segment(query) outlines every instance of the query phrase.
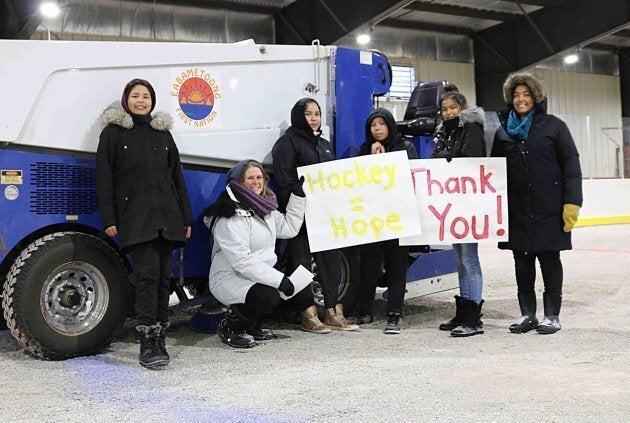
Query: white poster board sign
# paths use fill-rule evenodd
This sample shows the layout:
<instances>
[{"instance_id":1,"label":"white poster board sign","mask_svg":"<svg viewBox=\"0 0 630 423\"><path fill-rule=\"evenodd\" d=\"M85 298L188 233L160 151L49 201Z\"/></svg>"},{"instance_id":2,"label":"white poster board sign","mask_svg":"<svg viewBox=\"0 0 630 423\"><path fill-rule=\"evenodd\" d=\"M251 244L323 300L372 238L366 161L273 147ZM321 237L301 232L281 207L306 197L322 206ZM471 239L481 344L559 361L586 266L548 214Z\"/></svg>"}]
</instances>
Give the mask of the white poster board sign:
<instances>
[{"instance_id":1,"label":"white poster board sign","mask_svg":"<svg viewBox=\"0 0 630 423\"><path fill-rule=\"evenodd\" d=\"M406 152L400 151L391 153L370 155L332 161L298 168L298 176L305 176L304 189L306 196L306 212L305 216L311 252L314 252L421 234L421 230L413 188L410 167Z\"/></svg>"},{"instance_id":2,"label":"white poster board sign","mask_svg":"<svg viewBox=\"0 0 630 423\"><path fill-rule=\"evenodd\" d=\"M436 244L445 244L475 242L489 242L508 241L507 184L505 158L456 158L449 162L444 159L427 159L411 160L410 163L423 231L420 235L399 240L401 245Z\"/></svg>"}]
</instances>

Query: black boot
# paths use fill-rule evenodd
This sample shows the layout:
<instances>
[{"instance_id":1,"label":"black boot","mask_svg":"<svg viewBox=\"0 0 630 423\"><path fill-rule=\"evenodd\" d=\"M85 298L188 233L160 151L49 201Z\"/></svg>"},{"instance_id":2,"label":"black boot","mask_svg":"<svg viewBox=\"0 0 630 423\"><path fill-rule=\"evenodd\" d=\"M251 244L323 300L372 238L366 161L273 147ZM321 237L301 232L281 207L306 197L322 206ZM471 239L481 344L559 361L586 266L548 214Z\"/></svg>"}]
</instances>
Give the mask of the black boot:
<instances>
[{"instance_id":1,"label":"black boot","mask_svg":"<svg viewBox=\"0 0 630 423\"><path fill-rule=\"evenodd\" d=\"M543 296L545 316L543 321L537 328L537 332L541 334L552 334L560 330L561 326L559 320L559 315L562 299L562 293L548 293L544 292Z\"/></svg>"},{"instance_id":2,"label":"black boot","mask_svg":"<svg viewBox=\"0 0 630 423\"><path fill-rule=\"evenodd\" d=\"M276 337L271 329L266 328L262 328L260 322L254 322L247 327L246 332L253 337L255 341L263 341L272 339Z\"/></svg>"},{"instance_id":3,"label":"black boot","mask_svg":"<svg viewBox=\"0 0 630 423\"><path fill-rule=\"evenodd\" d=\"M256 346L256 342L252 336L246 332L246 328L254 322L247 318L239 312L236 306L232 305L229 308L224 319L218 326L217 333L221 340L228 345L235 348L251 348Z\"/></svg>"},{"instance_id":4,"label":"black boot","mask_svg":"<svg viewBox=\"0 0 630 423\"><path fill-rule=\"evenodd\" d=\"M529 292L519 292L518 295L519 305L521 312L521 316L518 321L509 327L510 332L519 334L528 332L534 329L538 326L538 321L536 317L536 307L537 309L535 291Z\"/></svg>"},{"instance_id":5,"label":"black boot","mask_svg":"<svg viewBox=\"0 0 630 423\"><path fill-rule=\"evenodd\" d=\"M457 327L451 330L451 336L456 337L466 337L485 333L484 332L483 327L481 309L484 302L483 300L478 304L471 300L461 298L462 317L462 321Z\"/></svg>"},{"instance_id":6,"label":"black boot","mask_svg":"<svg viewBox=\"0 0 630 423\"><path fill-rule=\"evenodd\" d=\"M454 296L455 300L456 308L456 313L454 317L450 320L446 322L441 323L439 326L439 330L448 331L452 330L461 324L462 320L462 303L463 297L455 295L457 296Z\"/></svg>"},{"instance_id":7,"label":"black boot","mask_svg":"<svg viewBox=\"0 0 630 423\"><path fill-rule=\"evenodd\" d=\"M155 368L167 365L169 363L169 359L168 355L160 349L159 332L163 329L159 323L151 326L141 325L136 327L139 336L140 346L139 363L146 368Z\"/></svg>"},{"instance_id":8,"label":"black boot","mask_svg":"<svg viewBox=\"0 0 630 423\"><path fill-rule=\"evenodd\" d=\"M167 328L171 326L169 322L160 322L162 323L158 323L160 327L159 331L158 332L158 341L157 339L159 351L163 354L164 357L166 357L167 363L170 362L170 357L166 349L165 343L166 335Z\"/></svg>"}]
</instances>

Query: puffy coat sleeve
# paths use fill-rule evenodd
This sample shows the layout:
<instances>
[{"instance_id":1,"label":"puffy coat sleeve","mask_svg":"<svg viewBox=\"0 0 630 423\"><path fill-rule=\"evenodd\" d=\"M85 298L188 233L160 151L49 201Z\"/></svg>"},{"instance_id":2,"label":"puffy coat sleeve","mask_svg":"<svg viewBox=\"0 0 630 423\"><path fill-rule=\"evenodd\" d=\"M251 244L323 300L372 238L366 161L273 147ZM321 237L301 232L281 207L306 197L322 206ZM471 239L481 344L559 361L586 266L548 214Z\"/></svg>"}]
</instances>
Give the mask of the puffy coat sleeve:
<instances>
[{"instance_id":1,"label":"puffy coat sleeve","mask_svg":"<svg viewBox=\"0 0 630 423\"><path fill-rule=\"evenodd\" d=\"M460 157L486 157L486 150L483 127L481 125L474 123L470 123L465 125L460 153Z\"/></svg>"},{"instance_id":2,"label":"puffy coat sleeve","mask_svg":"<svg viewBox=\"0 0 630 423\"><path fill-rule=\"evenodd\" d=\"M114 168L117 144L118 144L118 131L111 125L104 128L100 135L96 158L96 190L99 212L103 223L104 229L117 224L117 219L115 207Z\"/></svg>"},{"instance_id":3,"label":"puffy coat sleeve","mask_svg":"<svg viewBox=\"0 0 630 423\"><path fill-rule=\"evenodd\" d=\"M565 122L558 118L559 132L559 136L557 142L557 152L558 160L561 166L563 182L563 204L573 204L581 206L583 202L582 189L582 174L579 159L579 154L577 148L570 132Z\"/></svg>"},{"instance_id":4,"label":"puffy coat sleeve","mask_svg":"<svg viewBox=\"0 0 630 423\"><path fill-rule=\"evenodd\" d=\"M360 156L367 155L371 154L371 148L372 142L369 141L365 141L360 147L358 154Z\"/></svg>"},{"instance_id":5,"label":"puffy coat sleeve","mask_svg":"<svg viewBox=\"0 0 630 423\"><path fill-rule=\"evenodd\" d=\"M418 157L417 151L413 143L408 141L404 141L408 158L410 160L417 159Z\"/></svg>"},{"instance_id":6,"label":"puffy coat sleeve","mask_svg":"<svg viewBox=\"0 0 630 423\"><path fill-rule=\"evenodd\" d=\"M214 242L220 249L229 264L235 272L252 281L273 287L277 289L279 286L284 274L259 259L256 254L252 253L248 245L250 226L246 220L250 218L233 217L229 218L222 218L217 221L213 229Z\"/></svg>"},{"instance_id":7,"label":"puffy coat sleeve","mask_svg":"<svg viewBox=\"0 0 630 423\"><path fill-rule=\"evenodd\" d=\"M295 237L300 229L304 220L305 203L307 199L291 194L286 210L285 214L278 212L273 212L276 229L276 236L280 239L286 239Z\"/></svg>"},{"instance_id":8,"label":"puffy coat sleeve","mask_svg":"<svg viewBox=\"0 0 630 423\"><path fill-rule=\"evenodd\" d=\"M285 210L293 187L297 181L296 160L296 153L290 138L286 136L281 136L276 142L272 150L272 156L274 175L274 179L278 187L277 192L279 202L280 210Z\"/></svg>"},{"instance_id":9,"label":"puffy coat sleeve","mask_svg":"<svg viewBox=\"0 0 630 423\"><path fill-rule=\"evenodd\" d=\"M503 143L500 136L499 137L499 132L501 129L500 127L495 133L490 156L493 157L505 157L505 153L503 150Z\"/></svg>"},{"instance_id":10,"label":"puffy coat sleeve","mask_svg":"<svg viewBox=\"0 0 630 423\"><path fill-rule=\"evenodd\" d=\"M169 163L172 173L172 179L176 189L183 219L186 226L192 226L193 223L192 214L189 198L184 178L178 149L170 132L167 132L167 136L169 137L171 146L169 150Z\"/></svg>"}]
</instances>

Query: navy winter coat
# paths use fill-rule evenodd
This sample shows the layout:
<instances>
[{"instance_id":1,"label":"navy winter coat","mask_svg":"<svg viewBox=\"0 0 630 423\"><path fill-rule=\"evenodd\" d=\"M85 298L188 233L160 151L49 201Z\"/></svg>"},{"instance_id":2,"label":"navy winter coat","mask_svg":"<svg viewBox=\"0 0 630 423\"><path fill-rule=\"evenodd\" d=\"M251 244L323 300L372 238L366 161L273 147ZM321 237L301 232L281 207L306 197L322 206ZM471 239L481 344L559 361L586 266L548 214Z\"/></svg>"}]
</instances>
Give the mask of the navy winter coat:
<instances>
[{"instance_id":1,"label":"navy winter coat","mask_svg":"<svg viewBox=\"0 0 630 423\"><path fill-rule=\"evenodd\" d=\"M555 251L571 249L571 233L564 233L562 214L564 204L582 205L582 177L578 151L567 125L557 117L546 113L546 100L535 106L536 110L527 140L514 139L506 132L509 109L498 112L500 125L496 132L491 153L491 157L506 157L508 185L509 231L509 241L500 243L498 248L518 251Z\"/></svg>"},{"instance_id":2,"label":"navy winter coat","mask_svg":"<svg viewBox=\"0 0 630 423\"><path fill-rule=\"evenodd\" d=\"M121 249L157 238L160 230L164 239L173 241L175 249L186 244L185 226L192 226L192 215L177 148L168 128L173 120L166 114L156 114L150 122L132 121L131 116L122 110L111 108L103 113L102 122L108 125L101 132L97 153L97 168L96 183L99 211L105 228L116 225Z\"/></svg>"}]
</instances>

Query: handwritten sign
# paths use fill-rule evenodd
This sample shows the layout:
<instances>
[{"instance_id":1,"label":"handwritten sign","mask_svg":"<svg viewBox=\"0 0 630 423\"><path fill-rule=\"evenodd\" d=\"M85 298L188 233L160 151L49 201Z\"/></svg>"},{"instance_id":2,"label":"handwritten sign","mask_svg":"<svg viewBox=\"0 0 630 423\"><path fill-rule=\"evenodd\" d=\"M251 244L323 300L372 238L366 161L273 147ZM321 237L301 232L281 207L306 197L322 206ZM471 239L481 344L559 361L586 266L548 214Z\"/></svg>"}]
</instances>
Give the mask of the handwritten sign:
<instances>
[{"instance_id":1,"label":"handwritten sign","mask_svg":"<svg viewBox=\"0 0 630 423\"><path fill-rule=\"evenodd\" d=\"M465 243L470 242L486 242L508 241L507 184L505 162L504 158L455 158L450 163L443 159L412 160L410 163L423 231L421 235L399 240L401 245Z\"/></svg>"},{"instance_id":2,"label":"handwritten sign","mask_svg":"<svg viewBox=\"0 0 630 423\"><path fill-rule=\"evenodd\" d=\"M307 199L305 216L311 252L315 252L385 240L416 235L421 233L409 164L406 152L401 152L364 156L332 161L298 168L298 175L305 177L304 189Z\"/></svg>"}]
</instances>

